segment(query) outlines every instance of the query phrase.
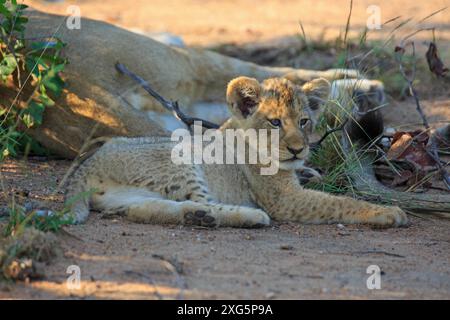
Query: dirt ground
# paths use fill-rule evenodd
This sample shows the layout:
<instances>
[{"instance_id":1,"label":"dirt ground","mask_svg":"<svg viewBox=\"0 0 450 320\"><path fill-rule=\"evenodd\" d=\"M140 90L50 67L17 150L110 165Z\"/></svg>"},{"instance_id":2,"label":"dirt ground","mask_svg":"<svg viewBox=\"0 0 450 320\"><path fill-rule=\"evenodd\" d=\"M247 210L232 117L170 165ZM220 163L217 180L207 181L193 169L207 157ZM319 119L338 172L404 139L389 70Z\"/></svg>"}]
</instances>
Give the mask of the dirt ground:
<instances>
[{"instance_id":1,"label":"dirt ground","mask_svg":"<svg viewBox=\"0 0 450 320\"><path fill-rule=\"evenodd\" d=\"M46 299L51 298L102 299L169 299L173 298L214 299L341 299L345 298L368 299L450 299L450 220L432 216L428 218L410 217L411 225L406 228L378 230L356 225L324 225L316 226L274 222L271 227L262 229L220 229L214 230L188 227L143 225L129 222L122 218L106 219L94 211L85 225L67 226L59 236L61 254L45 267L46 279L25 283L0 282L0 299ZM123 26L151 32L169 31L182 36L188 45L208 46L226 42L241 43L264 41L297 33L300 19L310 36L319 36L326 28L327 36L336 36L337 30L346 24L348 1L240 0L221 1L199 0L170 0L134 1L132 6L120 0L100 1L88 0L51 3L42 1L24 1L37 9L57 13L65 13L68 3L80 5L83 15ZM34 158L27 161L9 160L1 165L3 190L9 190L0 201L2 206L14 194L19 201L41 201L52 209L60 209L62 205L62 192L56 188L70 165L70 161L38 159ZM415 17L417 21L436 10L448 5L448 1L433 0L413 3L405 0L394 1L378 1L384 21L399 15ZM401 102L394 102L384 113L388 127L396 127L406 123L413 129L420 121L411 98ZM450 120L450 98L445 92L441 97L423 101L425 111L433 125ZM437 14L429 21L440 27L436 34L441 39L450 40L450 11ZM367 290L366 281L369 276L366 271L370 265L377 265L382 269L381 290ZM352 21L355 30L365 24L367 7L372 1L356 1ZM80 266L81 273L81 289L69 290L66 283L68 277L67 268L72 265Z\"/></svg>"},{"instance_id":2,"label":"dirt ground","mask_svg":"<svg viewBox=\"0 0 450 320\"><path fill-rule=\"evenodd\" d=\"M411 216L411 227L397 229L373 230L368 227L348 225L341 229L335 225L310 226L293 223L274 223L272 227L263 229L224 229L212 230L187 227L143 225L129 222L121 218L103 219L100 213L92 213L85 225L66 227L64 233L59 235L63 254L45 267L46 279L26 284L0 284L0 298L85 298L157 299L164 298L250 299L383 298L427 298L450 299L450 220L435 218L425 219ZM29 199L49 200L53 209L61 206L61 194L54 194L57 183L69 166L69 161L42 161L30 160L27 164L9 160L2 167L2 174L11 193L26 189ZM366 268L371 265L378 265L382 271L381 290L368 290ZM78 265L81 270L81 290L68 290L66 269L71 265Z\"/></svg>"},{"instance_id":3,"label":"dirt ground","mask_svg":"<svg viewBox=\"0 0 450 320\"><path fill-rule=\"evenodd\" d=\"M223 229L211 230L188 227L143 225L129 222L122 218L104 219L100 213L93 212L86 224L66 227L59 236L62 254L45 267L46 279L26 284L0 283L0 298L30 298L35 299L64 298L163 299L172 298L213 299L319 299L367 298L418 299L450 299L450 220L433 216L422 218L410 215L411 225L406 228L378 230L365 226L349 225L340 228L336 225L302 225L294 223L275 223L269 228L253 230L241 229ZM62 192L56 188L70 165L70 161L38 159L26 161L9 160L1 166L1 173L8 200L14 194L18 202L39 201L54 209L62 209ZM388 125L398 123L399 118L408 123L417 122L412 100L396 106L402 113L386 114ZM424 101L425 112L435 121L449 119L448 104ZM371 265L377 265L382 269L381 290L368 290L366 268ZM78 265L81 270L81 289L69 290L66 285L69 265Z\"/></svg>"},{"instance_id":4,"label":"dirt ground","mask_svg":"<svg viewBox=\"0 0 450 320\"><path fill-rule=\"evenodd\" d=\"M301 33L299 22L301 22L308 37L336 38L345 26L351 2L347 0L257 0L225 0L221 1L211 0L136 0L129 4L119 0L100 1L96 0L73 0L59 1L25 0L24 2L39 10L60 14L67 14L67 7L72 4L79 6L82 16L104 21L130 29L136 29L146 32L170 32L182 37L188 45L209 45L225 43L235 43L258 42L291 35L297 35ZM436 38L450 40L450 10L443 11L420 23L419 22L430 14L449 5L448 0L411 1L407 0L379 0L375 2L370 0L359 0L354 2L351 19L350 35L359 34L364 27L369 16L368 7L375 4L380 7L381 24L398 16L414 19L400 30L397 34L408 34L420 27L436 27ZM369 32L368 37L385 39L390 29L389 23L380 29Z\"/></svg>"}]
</instances>

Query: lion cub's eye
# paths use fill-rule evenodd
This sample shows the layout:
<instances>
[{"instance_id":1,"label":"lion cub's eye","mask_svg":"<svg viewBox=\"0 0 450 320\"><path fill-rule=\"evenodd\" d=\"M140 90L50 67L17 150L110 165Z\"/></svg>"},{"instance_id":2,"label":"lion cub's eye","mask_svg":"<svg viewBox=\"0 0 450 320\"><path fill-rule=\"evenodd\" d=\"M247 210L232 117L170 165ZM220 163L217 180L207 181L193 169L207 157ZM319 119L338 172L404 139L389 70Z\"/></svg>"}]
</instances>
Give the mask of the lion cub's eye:
<instances>
[{"instance_id":1,"label":"lion cub's eye","mask_svg":"<svg viewBox=\"0 0 450 320\"><path fill-rule=\"evenodd\" d=\"M281 127L282 125L281 120L279 119L268 119L268 120L272 126L273 125L275 127Z\"/></svg>"},{"instance_id":2,"label":"lion cub's eye","mask_svg":"<svg viewBox=\"0 0 450 320\"><path fill-rule=\"evenodd\" d=\"M309 123L310 119L308 118L304 118L300 119L299 123L301 128L303 128Z\"/></svg>"}]
</instances>

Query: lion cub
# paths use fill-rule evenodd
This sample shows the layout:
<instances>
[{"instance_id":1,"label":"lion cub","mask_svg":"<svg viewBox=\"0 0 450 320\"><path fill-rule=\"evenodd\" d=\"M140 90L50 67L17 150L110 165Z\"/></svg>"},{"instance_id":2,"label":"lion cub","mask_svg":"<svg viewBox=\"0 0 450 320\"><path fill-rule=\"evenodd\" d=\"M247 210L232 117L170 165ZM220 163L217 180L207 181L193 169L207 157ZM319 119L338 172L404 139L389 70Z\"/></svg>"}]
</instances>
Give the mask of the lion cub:
<instances>
[{"instance_id":1,"label":"lion cub","mask_svg":"<svg viewBox=\"0 0 450 320\"><path fill-rule=\"evenodd\" d=\"M260 83L253 78L239 77L229 83L226 94L228 106L232 116L219 130L234 129L266 129L270 132L276 131L278 139L278 169L276 174L262 175L260 169L267 165L258 162L253 164L175 164L171 157L175 142L168 138L114 138L104 145L80 166L71 179L66 199L72 199L82 191L94 190L90 199L79 199L70 205L76 222L84 222L88 216L90 207L108 214L122 214L135 221L148 223L197 225L209 227L257 227L269 225L271 219L297 221L307 223L365 223L383 226L400 226L407 223L406 214L398 207L380 206L346 197L339 197L316 191L305 189L300 185L295 170L303 168L303 161L308 155L308 128L315 119L321 102L327 99L330 89L330 83L324 79L313 80L300 87L286 79L272 78ZM272 143L272 139L267 139L267 145Z\"/></svg>"}]
</instances>

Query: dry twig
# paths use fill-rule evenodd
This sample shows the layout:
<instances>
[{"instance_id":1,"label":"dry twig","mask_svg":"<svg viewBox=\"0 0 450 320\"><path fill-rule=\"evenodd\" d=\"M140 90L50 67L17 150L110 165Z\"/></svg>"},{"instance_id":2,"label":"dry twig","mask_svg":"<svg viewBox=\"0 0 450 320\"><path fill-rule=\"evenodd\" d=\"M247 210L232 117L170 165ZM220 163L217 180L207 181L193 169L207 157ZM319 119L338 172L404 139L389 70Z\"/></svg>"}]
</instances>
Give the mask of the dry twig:
<instances>
[{"instance_id":1,"label":"dry twig","mask_svg":"<svg viewBox=\"0 0 450 320\"><path fill-rule=\"evenodd\" d=\"M413 41L408 43L410 44L412 49L412 55L414 62L412 67L412 71L410 76L407 75L403 65L403 61L402 59L405 52L405 46L400 47L396 47L396 59L399 65L399 69L402 76L407 83L411 94L413 97L416 105L416 109L422 119L422 123L426 130L426 131L430 131L430 126L421 106L418 96L417 92L414 87L414 83L416 75L416 64L415 59L416 55L414 42ZM450 176L449 174L442 165L437 149L437 147L433 139L431 139L427 152L434 160L437 166L445 184L448 190L450 190Z\"/></svg>"},{"instance_id":2,"label":"dry twig","mask_svg":"<svg viewBox=\"0 0 450 320\"><path fill-rule=\"evenodd\" d=\"M349 120L347 117L342 124L334 128L330 129L328 129L320 139L316 142L310 144L310 146L311 150L315 150L319 149L324 140L331 134L338 131L342 131Z\"/></svg>"},{"instance_id":3,"label":"dry twig","mask_svg":"<svg viewBox=\"0 0 450 320\"><path fill-rule=\"evenodd\" d=\"M166 109L172 113L175 117L184 123L190 128L194 124L195 120L201 122L202 127L209 129L215 129L219 128L219 125L199 118L191 117L183 113L180 109L177 101L170 101L166 99L156 92L149 84L149 83L139 76L135 74L129 70L121 63L117 62L115 66L119 72L128 76L135 81L154 98Z\"/></svg>"},{"instance_id":4,"label":"dry twig","mask_svg":"<svg viewBox=\"0 0 450 320\"><path fill-rule=\"evenodd\" d=\"M175 281L177 285L180 289L178 294L177 299L181 299L182 297L183 291L188 288L187 287L186 283L181 275L183 273L183 269L179 262L174 259L167 259L163 256L158 254L153 254L152 257L161 261L162 265L168 270L172 272L175 276Z\"/></svg>"}]
</instances>

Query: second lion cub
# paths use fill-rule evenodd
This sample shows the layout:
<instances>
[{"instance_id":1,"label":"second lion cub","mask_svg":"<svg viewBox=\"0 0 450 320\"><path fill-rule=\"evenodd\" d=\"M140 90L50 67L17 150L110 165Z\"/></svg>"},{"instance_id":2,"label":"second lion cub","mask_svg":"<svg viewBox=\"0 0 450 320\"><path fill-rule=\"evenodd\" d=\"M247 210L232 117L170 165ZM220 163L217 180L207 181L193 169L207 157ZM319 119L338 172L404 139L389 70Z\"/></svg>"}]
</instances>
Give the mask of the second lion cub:
<instances>
[{"instance_id":1,"label":"second lion cub","mask_svg":"<svg viewBox=\"0 0 450 320\"><path fill-rule=\"evenodd\" d=\"M300 87L285 79L273 78L260 83L252 78L240 77L230 82L227 89L227 101L232 117L218 130L233 129L276 129L279 134L279 171L274 175L260 175L261 164L207 164L175 165L170 158L175 143L169 138L117 138L110 140L80 166L70 181L67 198L71 198L81 192L96 189L90 199L81 199L72 204L72 212L77 222L83 222L88 216L90 207L111 214L122 213L132 220L148 223L170 223L208 226L251 227L264 226L270 224L270 219L297 221L307 223L364 223L382 226L400 226L407 223L406 214L398 207L380 206L346 197L333 196L322 192L304 189L299 183L295 170L300 168L309 151L307 127L313 119L317 104L327 99L331 85L324 79L313 80Z\"/></svg>"}]
</instances>

